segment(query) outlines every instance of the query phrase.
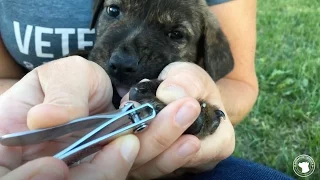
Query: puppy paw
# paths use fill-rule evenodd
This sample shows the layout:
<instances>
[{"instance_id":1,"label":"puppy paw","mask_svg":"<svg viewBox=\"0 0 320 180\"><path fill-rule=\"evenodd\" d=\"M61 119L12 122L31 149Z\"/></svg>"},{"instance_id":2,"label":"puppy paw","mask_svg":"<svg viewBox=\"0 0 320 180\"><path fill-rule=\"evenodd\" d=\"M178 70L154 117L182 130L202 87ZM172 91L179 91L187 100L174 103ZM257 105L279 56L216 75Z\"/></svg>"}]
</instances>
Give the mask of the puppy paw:
<instances>
[{"instance_id":1,"label":"puppy paw","mask_svg":"<svg viewBox=\"0 0 320 180\"><path fill-rule=\"evenodd\" d=\"M200 114L196 120L184 133L185 134L189 134L196 135L199 139L203 139L208 136L214 133L220 124L221 119L225 119L225 114L215 106L213 106L206 102L201 100L198 100L200 104L201 110Z\"/></svg>"},{"instance_id":2,"label":"puppy paw","mask_svg":"<svg viewBox=\"0 0 320 180\"><path fill-rule=\"evenodd\" d=\"M159 100L155 95L158 87L162 81L158 80L150 80L152 81L141 82L131 87L129 93L129 100L135 101L140 103L142 104L146 103L150 103L154 108L157 114L166 106L166 104Z\"/></svg>"},{"instance_id":3,"label":"puppy paw","mask_svg":"<svg viewBox=\"0 0 320 180\"><path fill-rule=\"evenodd\" d=\"M204 101L198 100L201 107L201 111L200 114L196 120L183 134L191 134L196 136L200 139L202 139L209 135L213 134L218 127L221 119L225 117L225 114L215 106L210 105ZM156 92L158 87L162 81L160 80L150 80L152 81L147 81L139 83L135 85L130 89L129 94L129 100L133 100L142 104L145 103L150 103L155 109L156 113L159 113L166 105L165 103L159 100L156 96Z\"/></svg>"}]
</instances>

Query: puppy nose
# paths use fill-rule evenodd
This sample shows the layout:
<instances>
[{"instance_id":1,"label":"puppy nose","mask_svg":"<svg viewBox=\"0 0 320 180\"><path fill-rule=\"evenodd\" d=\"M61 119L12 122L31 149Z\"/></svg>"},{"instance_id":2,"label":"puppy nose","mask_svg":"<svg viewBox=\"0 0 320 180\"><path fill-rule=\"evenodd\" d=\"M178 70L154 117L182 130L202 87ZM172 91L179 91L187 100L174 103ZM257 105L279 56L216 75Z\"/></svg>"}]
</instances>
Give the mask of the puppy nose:
<instances>
[{"instance_id":1,"label":"puppy nose","mask_svg":"<svg viewBox=\"0 0 320 180\"><path fill-rule=\"evenodd\" d=\"M111 57L109 61L109 69L111 72L112 73L124 73L129 74L133 73L137 71L137 62L136 58L125 53L121 53L115 52Z\"/></svg>"},{"instance_id":2,"label":"puppy nose","mask_svg":"<svg viewBox=\"0 0 320 180\"><path fill-rule=\"evenodd\" d=\"M122 72L127 73L132 73L136 71L136 66L135 66L132 64L128 64L121 61L110 60L109 66L111 71L112 70L114 73L118 73Z\"/></svg>"}]
</instances>

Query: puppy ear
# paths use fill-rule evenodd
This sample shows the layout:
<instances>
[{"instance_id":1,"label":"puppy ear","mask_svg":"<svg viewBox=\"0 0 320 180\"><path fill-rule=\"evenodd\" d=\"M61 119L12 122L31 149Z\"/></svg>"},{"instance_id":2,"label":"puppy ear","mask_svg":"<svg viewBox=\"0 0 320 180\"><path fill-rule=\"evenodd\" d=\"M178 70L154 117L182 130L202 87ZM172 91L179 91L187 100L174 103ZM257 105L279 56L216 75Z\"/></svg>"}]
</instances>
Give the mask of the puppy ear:
<instances>
[{"instance_id":1,"label":"puppy ear","mask_svg":"<svg viewBox=\"0 0 320 180\"><path fill-rule=\"evenodd\" d=\"M200 54L202 54L203 58L204 68L209 74L214 81L216 81L228 74L230 72L231 72L234 66L234 62L230 47L228 42L224 34L219 26L218 22L215 16L211 12L207 11L203 11L204 13L204 19L203 38L201 42L202 46Z\"/></svg>"},{"instance_id":2,"label":"puppy ear","mask_svg":"<svg viewBox=\"0 0 320 180\"><path fill-rule=\"evenodd\" d=\"M98 19L100 13L103 8L103 6L104 0L94 0L93 5L93 14L90 26L91 30L92 29L94 28Z\"/></svg>"}]
</instances>

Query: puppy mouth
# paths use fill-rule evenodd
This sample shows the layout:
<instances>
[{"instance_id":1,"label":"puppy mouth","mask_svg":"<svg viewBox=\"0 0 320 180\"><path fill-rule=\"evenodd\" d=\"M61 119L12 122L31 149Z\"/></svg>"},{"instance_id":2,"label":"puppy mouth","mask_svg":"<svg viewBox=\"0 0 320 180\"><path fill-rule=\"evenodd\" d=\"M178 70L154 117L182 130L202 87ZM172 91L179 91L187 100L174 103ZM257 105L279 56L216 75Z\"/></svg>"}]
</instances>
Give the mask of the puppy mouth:
<instances>
[{"instance_id":1,"label":"puppy mouth","mask_svg":"<svg viewBox=\"0 0 320 180\"><path fill-rule=\"evenodd\" d=\"M109 75L113 86L115 91L117 91L117 93L122 99L129 91L131 86L126 83L123 82L119 80L111 75Z\"/></svg>"},{"instance_id":2,"label":"puppy mouth","mask_svg":"<svg viewBox=\"0 0 320 180\"><path fill-rule=\"evenodd\" d=\"M121 98L123 97L129 92L130 88L130 87L118 84L118 85L115 86L115 87L117 91L117 92Z\"/></svg>"}]
</instances>

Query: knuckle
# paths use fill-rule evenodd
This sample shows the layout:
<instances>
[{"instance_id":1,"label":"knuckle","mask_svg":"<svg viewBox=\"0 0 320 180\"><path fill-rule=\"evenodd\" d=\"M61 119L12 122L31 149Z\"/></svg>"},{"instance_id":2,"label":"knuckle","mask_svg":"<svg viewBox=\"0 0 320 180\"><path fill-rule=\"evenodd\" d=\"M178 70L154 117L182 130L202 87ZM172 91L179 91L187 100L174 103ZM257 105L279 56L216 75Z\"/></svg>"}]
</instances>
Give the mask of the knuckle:
<instances>
[{"instance_id":1,"label":"knuckle","mask_svg":"<svg viewBox=\"0 0 320 180\"><path fill-rule=\"evenodd\" d=\"M174 78L173 80L178 84L182 86L182 87L188 94L189 95L195 98L203 98L204 94L206 96L207 89L208 83L205 83L204 78L200 78L202 77L199 75L197 75L193 74L190 70L190 74L189 72L179 74L178 76L172 77Z\"/></svg>"},{"instance_id":2,"label":"knuckle","mask_svg":"<svg viewBox=\"0 0 320 180\"><path fill-rule=\"evenodd\" d=\"M189 69L191 65L192 66L196 64L194 64L189 62L172 62L163 69L159 76L161 78L163 78L177 74L179 74L180 71L185 69Z\"/></svg>"},{"instance_id":3,"label":"knuckle","mask_svg":"<svg viewBox=\"0 0 320 180\"><path fill-rule=\"evenodd\" d=\"M167 148L169 146L170 140L166 137L162 135L162 134L158 132L159 133L154 133L154 137L151 139L154 139L154 145L153 147L158 150L162 150Z\"/></svg>"},{"instance_id":4,"label":"knuckle","mask_svg":"<svg viewBox=\"0 0 320 180\"><path fill-rule=\"evenodd\" d=\"M65 57L60 59L54 60L37 67L37 68L33 69L37 72L41 74L51 74L49 75L56 74L62 76L61 73L64 75L64 73L66 73L70 71L70 69L78 69L82 71L84 71L87 69L89 61L84 58L80 56L68 56L70 57Z\"/></svg>"},{"instance_id":5,"label":"knuckle","mask_svg":"<svg viewBox=\"0 0 320 180\"><path fill-rule=\"evenodd\" d=\"M185 167L193 167L203 164L206 160L203 156L203 149L200 149L195 155L195 156L190 159L184 166Z\"/></svg>"},{"instance_id":6,"label":"knuckle","mask_svg":"<svg viewBox=\"0 0 320 180\"><path fill-rule=\"evenodd\" d=\"M78 55L73 55L68 57L71 58L75 61L80 62L84 62L89 61L84 58Z\"/></svg>"},{"instance_id":7,"label":"knuckle","mask_svg":"<svg viewBox=\"0 0 320 180\"><path fill-rule=\"evenodd\" d=\"M158 163L155 164L155 166L158 171L160 175L166 175L172 172L174 170L172 170L166 166L158 162Z\"/></svg>"},{"instance_id":8,"label":"knuckle","mask_svg":"<svg viewBox=\"0 0 320 180\"><path fill-rule=\"evenodd\" d=\"M136 172L132 172L127 176L126 180L143 180L143 177L141 176L142 175Z\"/></svg>"},{"instance_id":9,"label":"knuckle","mask_svg":"<svg viewBox=\"0 0 320 180\"><path fill-rule=\"evenodd\" d=\"M57 63L61 63L61 65L66 65L71 67L72 65L72 67L76 66L77 68L82 67L87 67L89 61L82 57L77 55L72 55L74 56L70 56L62 59L62 61L57 61Z\"/></svg>"}]
</instances>

